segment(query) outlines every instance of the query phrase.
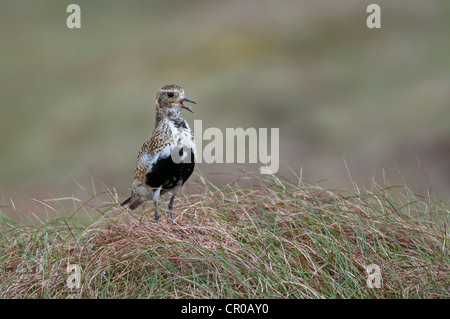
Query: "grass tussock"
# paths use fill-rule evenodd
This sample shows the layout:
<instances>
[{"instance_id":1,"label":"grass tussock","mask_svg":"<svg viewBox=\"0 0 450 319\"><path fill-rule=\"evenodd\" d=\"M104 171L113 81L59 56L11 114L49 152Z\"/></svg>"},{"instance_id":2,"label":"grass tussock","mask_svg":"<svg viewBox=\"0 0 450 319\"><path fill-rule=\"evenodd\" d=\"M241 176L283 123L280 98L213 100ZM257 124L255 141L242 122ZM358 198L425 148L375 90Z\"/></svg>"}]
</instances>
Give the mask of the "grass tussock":
<instances>
[{"instance_id":1,"label":"grass tussock","mask_svg":"<svg viewBox=\"0 0 450 319\"><path fill-rule=\"evenodd\" d=\"M5 217L0 228L0 298L447 298L450 293L450 259L448 253L449 236L447 227L448 209L441 205L415 195L405 187L383 189L375 185L373 190L348 194L325 190L320 187L281 181L275 177L269 180L259 180L260 186L243 189L236 186L229 186L219 189L204 180L201 194L179 196L175 203L176 224L172 224L164 211L159 224L154 223L152 208L130 213L110 201L116 201L117 194L108 192L109 203L102 202L99 195L93 195L91 200L75 210L72 216L55 218L39 226L23 226ZM371 264L379 265L381 272L381 288L368 288L366 267ZM80 288L68 286L69 276L75 274L67 271L68 264L80 266ZM95 220L83 224L76 214L89 211L91 204L100 212ZM402 194L395 199L390 194L396 190ZM166 205L167 199L160 206Z\"/></svg>"}]
</instances>

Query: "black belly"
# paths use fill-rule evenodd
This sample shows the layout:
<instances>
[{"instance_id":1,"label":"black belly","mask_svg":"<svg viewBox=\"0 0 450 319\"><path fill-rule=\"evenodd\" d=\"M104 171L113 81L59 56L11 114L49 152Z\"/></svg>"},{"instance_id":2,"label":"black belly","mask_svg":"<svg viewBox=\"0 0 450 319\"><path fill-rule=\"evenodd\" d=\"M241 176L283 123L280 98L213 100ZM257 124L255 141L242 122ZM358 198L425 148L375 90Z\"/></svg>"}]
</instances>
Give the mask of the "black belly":
<instances>
[{"instance_id":1,"label":"black belly","mask_svg":"<svg viewBox=\"0 0 450 319\"><path fill-rule=\"evenodd\" d=\"M194 159L194 155L191 151L191 163L175 163L170 156L166 158L159 158L157 162L153 166L151 171L146 174L146 184L153 188L157 188L161 187L161 194L168 190L169 190L180 184L183 185L186 181L191 175L194 170L195 164Z\"/></svg>"}]
</instances>

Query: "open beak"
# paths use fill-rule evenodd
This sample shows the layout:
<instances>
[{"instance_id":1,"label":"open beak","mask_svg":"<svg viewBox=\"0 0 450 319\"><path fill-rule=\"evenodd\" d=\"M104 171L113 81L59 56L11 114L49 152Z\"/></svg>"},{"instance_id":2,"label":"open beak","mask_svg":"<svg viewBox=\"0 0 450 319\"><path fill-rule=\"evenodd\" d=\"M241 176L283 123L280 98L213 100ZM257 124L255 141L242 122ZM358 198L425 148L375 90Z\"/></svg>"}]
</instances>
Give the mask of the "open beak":
<instances>
[{"instance_id":1,"label":"open beak","mask_svg":"<svg viewBox=\"0 0 450 319\"><path fill-rule=\"evenodd\" d=\"M196 102L191 100L187 98L183 98L180 102L181 107L185 109L186 109L192 113L193 113L192 109L188 106L185 105L184 102L188 102L190 103L197 104Z\"/></svg>"}]
</instances>

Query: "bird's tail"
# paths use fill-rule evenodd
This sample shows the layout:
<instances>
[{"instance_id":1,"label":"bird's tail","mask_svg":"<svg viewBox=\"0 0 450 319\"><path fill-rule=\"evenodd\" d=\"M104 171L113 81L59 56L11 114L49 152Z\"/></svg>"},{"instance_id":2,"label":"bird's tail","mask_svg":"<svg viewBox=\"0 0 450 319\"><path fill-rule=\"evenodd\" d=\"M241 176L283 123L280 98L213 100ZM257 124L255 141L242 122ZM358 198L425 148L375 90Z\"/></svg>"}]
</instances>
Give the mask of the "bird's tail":
<instances>
[{"instance_id":1,"label":"bird's tail","mask_svg":"<svg viewBox=\"0 0 450 319\"><path fill-rule=\"evenodd\" d=\"M129 208L132 210L136 209L138 207L143 203L139 198L140 197L136 196L134 192L133 192L130 197L129 197L124 201L121 204L121 206L124 206L129 205Z\"/></svg>"},{"instance_id":2,"label":"bird's tail","mask_svg":"<svg viewBox=\"0 0 450 319\"><path fill-rule=\"evenodd\" d=\"M131 196L129 197L119 205L124 206L125 206L131 203L131 198L133 197Z\"/></svg>"}]
</instances>

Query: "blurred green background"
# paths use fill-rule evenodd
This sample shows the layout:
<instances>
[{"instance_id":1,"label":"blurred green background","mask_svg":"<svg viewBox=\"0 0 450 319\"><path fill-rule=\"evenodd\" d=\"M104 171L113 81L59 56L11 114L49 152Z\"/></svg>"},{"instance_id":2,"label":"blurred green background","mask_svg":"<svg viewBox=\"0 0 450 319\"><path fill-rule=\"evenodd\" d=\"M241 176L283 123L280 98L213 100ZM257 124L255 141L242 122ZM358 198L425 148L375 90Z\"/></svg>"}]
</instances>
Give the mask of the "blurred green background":
<instances>
[{"instance_id":1,"label":"blurred green background","mask_svg":"<svg viewBox=\"0 0 450 319\"><path fill-rule=\"evenodd\" d=\"M261 1L232 0L228 1L60 1L31 1L1 0L0 5L0 205L10 205L10 199L27 211L28 197L43 198L76 196L80 189L74 181L87 184L92 176L127 196L131 184L138 150L152 132L154 123L154 100L157 88L173 82L184 87L187 96L198 102L194 114L185 112L184 116L192 126L195 119L203 119L203 128L252 127L280 127L280 162L303 174L307 181L323 180L322 185L335 188L351 186L344 160L354 181L361 186L370 184L371 176L381 183L384 173L391 184L405 182L415 191L426 196L431 186L447 201L450 190L450 1L379 0ZM224 182L237 177L238 168L228 164L202 164L198 167L213 181ZM366 8L369 3L378 3L382 10L382 29L368 29ZM71 2L81 6L81 29L68 29L66 8ZM279 173L289 175L288 170L282 166Z\"/></svg>"}]
</instances>

